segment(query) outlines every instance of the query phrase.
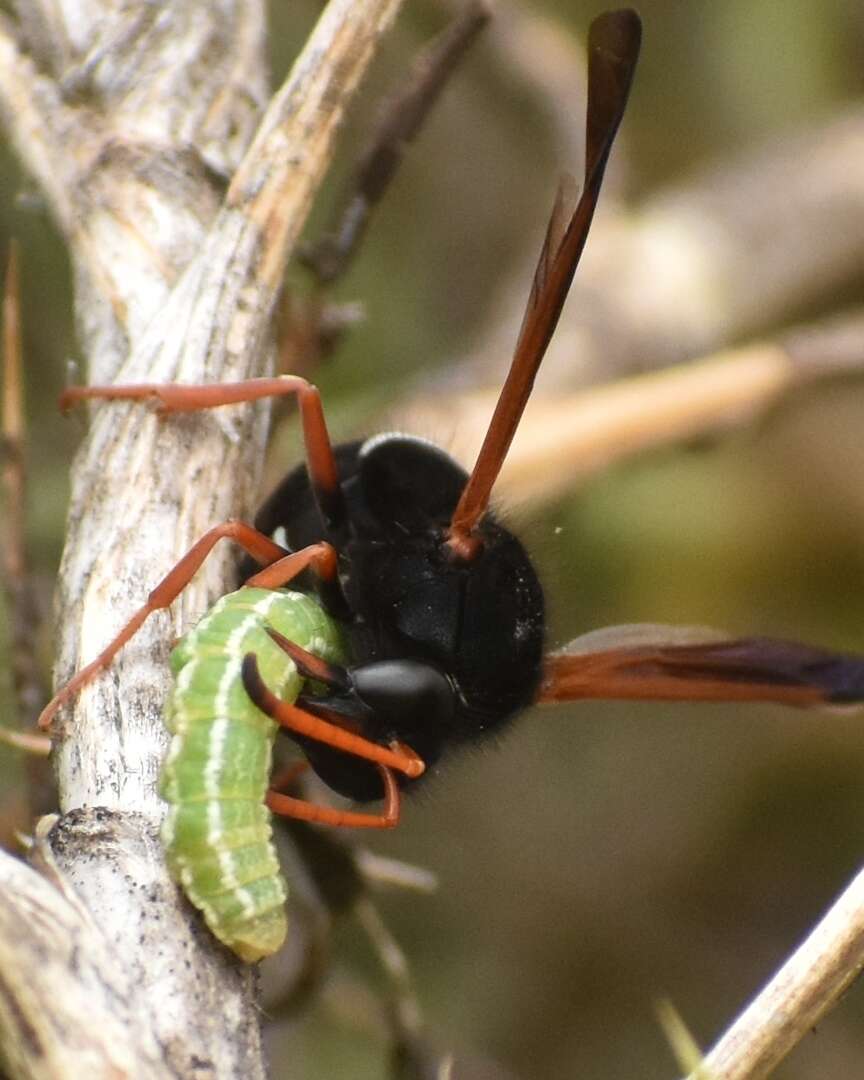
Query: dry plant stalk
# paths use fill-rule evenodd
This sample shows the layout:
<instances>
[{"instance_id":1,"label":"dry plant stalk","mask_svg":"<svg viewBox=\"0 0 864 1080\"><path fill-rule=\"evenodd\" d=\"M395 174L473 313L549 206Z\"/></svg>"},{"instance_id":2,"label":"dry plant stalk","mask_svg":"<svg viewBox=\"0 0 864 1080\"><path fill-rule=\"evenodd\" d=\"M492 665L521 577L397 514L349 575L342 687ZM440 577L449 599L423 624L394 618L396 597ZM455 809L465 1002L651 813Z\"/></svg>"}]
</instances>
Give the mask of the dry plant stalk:
<instances>
[{"instance_id":1,"label":"dry plant stalk","mask_svg":"<svg viewBox=\"0 0 864 1080\"><path fill-rule=\"evenodd\" d=\"M629 454L749 421L791 389L824 376L862 371L861 312L841 313L835 321L772 337L771 326L789 324L801 308L858 282L864 239L864 159L859 151L864 122L860 105L807 130L780 137L655 192L638 205L622 205L619 180L627 162L627 125L610 164L610 175L588 245L524 419L504 467L498 491L507 502L552 498ZM396 411L395 424L442 440L462 462L473 462L491 412L497 389L510 358L533 266L534 246L527 229L524 259L510 266L470 356L418 391ZM570 158L579 160L582 132L571 120L584 91L584 58L567 30L552 18L501 0L503 7L489 28L488 41L510 78L520 78L534 93ZM633 373L660 372L655 379Z\"/></svg>"},{"instance_id":2,"label":"dry plant stalk","mask_svg":"<svg viewBox=\"0 0 864 1080\"><path fill-rule=\"evenodd\" d=\"M723 350L790 322L801 311L858 285L864 236L864 156L860 153L864 108L854 105L804 129L762 140L648 194L642 201L625 204L623 193L631 166L624 124L591 236L555 337L546 356L538 388L560 393L633 372L657 369ZM571 29L549 14L513 0L498 0L486 43L510 82L521 81L554 134L563 160L575 165L583 153L582 130L573 121L584 98L584 53L576 46ZM505 278L470 357L459 365L457 386L499 384L515 340L534 259L534 242L526 226L523 257L508 264ZM535 230L541 233L547 197L539 197ZM547 194L552 197L555 177L549 175ZM460 0L441 0L450 9Z\"/></svg>"},{"instance_id":3,"label":"dry plant stalk","mask_svg":"<svg viewBox=\"0 0 864 1080\"><path fill-rule=\"evenodd\" d=\"M48 755L49 741L32 730L37 716L46 699L37 662L36 641L40 620L25 544L26 492L26 428L24 401L19 259L17 245L10 246L2 300L2 347L0 353L2 368L2 410L0 458L0 492L3 512L0 521L0 581L5 594L9 642L9 664L15 709L8 726L0 722L0 741L38 755Z\"/></svg>"},{"instance_id":4,"label":"dry plant stalk","mask_svg":"<svg viewBox=\"0 0 864 1080\"><path fill-rule=\"evenodd\" d=\"M861 871L809 935L706 1056L701 1068L689 1076L692 1080L761 1080L769 1075L802 1038L811 1033L815 1024L836 1002L864 967L864 875Z\"/></svg>"},{"instance_id":5,"label":"dry plant stalk","mask_svg":"<svg viewBox=\"0 0 864 1080\"><path fill-rule=\"evenodd\" d=\"M284 267L329 162L338 124L400 0L331 0L280 92L268 104L262 0L195 0L166 5L89 0L21 0L18 23L0 16L0 116L21 159L40 187L69 246L75 278L77 322L91 381L220 381L267 373L271 368L271 318ZM161 723L170 641L226 587L226 558L212 561L171 614L153 618L109 675L84 693L57 739L56 760L62 816L38 843L53 886L12 857L0 855L0 969L0 1038L12 1076L144 1076L264 1075L252 972L229 957L197 925L166 875L156 834L163 809L154 788L167 737ZM213 523L243 513L254 490L267 422L266 409L239 407L226 417L194 416L163 422L147 409L122 405L93 409L90 430L75 464L68 542L61 570L57 676L62 680L96 653L188 545ZM230 181L224 198L218 175Z\"/></svg>"},{"instance_id":6,"label":"dry plant stalk","mask_svg":"<svg viewBox=\"0 0 864 1080\"><path fill-rule=\"evenodd\" d=\"M811 129L773 141L720 166L709 167L628 207L608 196L599 209L591 240L548 355L538 388L563 391L640 370L652 370L724 349L789 322L803 309L852 287L858 281L864 244L864 159L859 151L864 125L864 109L859 105ZM487 320L488 329L467 360L475 383L495 385L505 367L518 327L518 315L531 272L529 247L523 263L514 263ZM780 189L784 199L770 198Z\"/></svg>"},{"instance_id":7,"label":"dry plant stalk","mask_svg":"<svg viewBox=\"0 0 864 1080\"><path fill-rule=\"evenodd\" d=\"M762 341L692 360L684 364L580 390L548 396L538 392L528 406L500 476L497 491L505 502L525 503L557 497L619 461L657 447L667 446L750 423L793 391L821 379L859 373L864 369L864 314L854 310L824 323L788 332L779 339ZM447 399L446 406L426 396L401 408L396 422L410 430L445 433L449 449L465 463L474 460L496 400L495 390L482 390Z\"/></svg>"}]
</instances>

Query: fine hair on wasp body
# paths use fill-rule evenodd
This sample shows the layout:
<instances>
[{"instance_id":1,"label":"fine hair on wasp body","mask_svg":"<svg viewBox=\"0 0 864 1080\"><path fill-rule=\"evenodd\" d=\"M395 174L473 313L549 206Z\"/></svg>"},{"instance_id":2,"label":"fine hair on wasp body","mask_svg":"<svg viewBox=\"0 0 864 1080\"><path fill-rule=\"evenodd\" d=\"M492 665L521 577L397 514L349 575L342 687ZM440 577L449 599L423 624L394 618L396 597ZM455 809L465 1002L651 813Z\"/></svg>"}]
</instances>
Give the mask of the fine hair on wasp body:
<instances>
[{"instance_id":1,"label":"fine hair on wasp body","mask_svg":"<svg viewBox=\"0 0 864 1080\"><path fill-rule=\"evenodd\" d=\"M489 508L491 493L534 384L587 238L607 162L625 108L640 48L642 24L634 11L601 14L589 28L585 172L578 201L568 179L559 187L510 367L476 463L469 474L434 444L395 432L332 447L317 389L299 376L202 386L150 384L75 388L64 395L65 407L83 398L157 400L165 414L291 394L298 400L307 462L290 471L250 524L229 520L210 529L166 575L113 641L57 694L41 716L43 727L78 689L107 666L151 612L170 606L221 538L236 541L259 568L238 592L224 598L174 652L177 682L169 719L175 733L162 788L171 808L166 831L171 867L216 934L246 960L273 952L285 931L277 913L284 893L270 845L265 803L274 813L332 825L390 829L399 821L401 789L415 783L452 748L498 732L528 705L586 698L773 701L805 707L864 700L864 660L789 642L760 638L735 639L702 627L626 626L589 634L555 653L545 653L544 594L525 548ZM268 786L271 741L280 727L301 747L309 764L330 788L358 802L385 800L379 813L313 805ZM302 576L313 595L299 601L285 587ZM247 816L229 822L227 804L236 794Z\"/></svg>"}]
</instances>

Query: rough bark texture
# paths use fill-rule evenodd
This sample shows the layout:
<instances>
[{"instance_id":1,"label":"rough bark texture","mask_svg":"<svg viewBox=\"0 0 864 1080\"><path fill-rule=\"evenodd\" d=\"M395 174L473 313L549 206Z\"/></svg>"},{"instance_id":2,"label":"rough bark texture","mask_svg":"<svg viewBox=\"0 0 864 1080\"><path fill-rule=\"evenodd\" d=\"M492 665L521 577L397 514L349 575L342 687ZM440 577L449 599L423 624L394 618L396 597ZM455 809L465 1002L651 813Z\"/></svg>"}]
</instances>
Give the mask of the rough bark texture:
<instances>
[{"instance_id":1,"label":"rough bark texture","mask_svg":"<svg viewBox=\"0 0 864 1080\"><path fill-rule=\"evenodd\" d=\"M0 115L23 162L41 188L71 251L80 342L91 383L234 380L267 372L271 365L271 317L285 263L325 170L338 122L399 0L335 0L328 6L286 83L268 105L263 8L259 0L186 0L158 5L107 0L25 0L17 23L0 18ZM253 972L215 944L166 876L157 836L163 808L155 789L166 737L161 721L170 644L225 588L228 552L213 558L171 612L153 617L105 677L98 679L60 719L55 755L62 815L37 845L48 880L8 856L0 856L0 1041L12 1076L263 1076ZM113 404L92 409L90 431L75 462L67 544L57 613L58 681L63 681L100 650L182 552L211 524L245 514L255 489L268 414L262 406L163 420L146 407Z\"/></svg>"}]
</instances>

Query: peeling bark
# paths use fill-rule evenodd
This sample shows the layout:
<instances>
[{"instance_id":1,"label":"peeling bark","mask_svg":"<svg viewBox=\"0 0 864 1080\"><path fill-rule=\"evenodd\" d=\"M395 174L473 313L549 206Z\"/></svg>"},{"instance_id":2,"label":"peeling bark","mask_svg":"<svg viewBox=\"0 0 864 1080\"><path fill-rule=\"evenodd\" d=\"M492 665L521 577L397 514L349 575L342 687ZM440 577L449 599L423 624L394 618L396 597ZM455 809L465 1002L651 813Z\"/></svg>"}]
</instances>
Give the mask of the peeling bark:
<instances>
[{"instance_id":1,"label":"peeling bark","mask_svg":"<svg viewBox=\"0 0 864 1080\"><path fill-rule=\"evenodd\" d=\"M18 23L0 16L0 116L25 166L40 186L71 252L79 339L91 382L237 380L271 371L271 320L283 269L326 169L343 112L400 0L332 0L279 93L268 103L263 7L259 0L186 0L158 5L107 0L22 0ZM39 840L40 866L51 867L51 882L8 856L0 856L0 1041L11 1076L260 1077L263 1073L253 973L211 939L166 874L157 835L163 809L155 787L167 737L161 721L171 642L227 587L229 551L209 563L170 613L153 617L106 675L95 681L61 717L54 750L62 816ZM162 420L146 407L112 403L93 407L89 432L76 460L57 615L58 681L63 681L98 652L186 548L212 524L245 514L255 492L268 415L262 405Z\"/></svg>"}]
</instances>

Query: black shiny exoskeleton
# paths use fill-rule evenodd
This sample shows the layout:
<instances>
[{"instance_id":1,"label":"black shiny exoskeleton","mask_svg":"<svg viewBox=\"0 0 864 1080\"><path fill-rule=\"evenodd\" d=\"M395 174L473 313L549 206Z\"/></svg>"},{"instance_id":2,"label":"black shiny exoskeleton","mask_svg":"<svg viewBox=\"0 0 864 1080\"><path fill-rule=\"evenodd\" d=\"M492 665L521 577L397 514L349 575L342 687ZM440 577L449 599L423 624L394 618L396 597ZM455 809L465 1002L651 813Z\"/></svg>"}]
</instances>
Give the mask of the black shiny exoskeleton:
<instances>
[{"instance_id":1,"label":"black shiny exoskeleton","mask_svg":"<svg viewBox=\"0 0 864 1080\"><path fill-rule=\"evenodd\" d=\"M454 560L447 545L447 529L469 476L447 454L429 442L397 434L388 434L334 448L344 499L341 520L329 526L322 518L304 464L291 471L255 517L255 528L296 550L325 539L339 552L340 582L349 611L344 626L356 667L351 669L352 683L346 693L302 698L302 706L311 712L325 708L357 723L361 734L384 745L395 739L408 745L431 767L447 747L493 732L536 699L540 681L544 639L544 599L538 578L521 543L488 512L481 518L482 549L469 563ZM331 788L362 802L380 796L382 786L374 766L312 740L299 739L313 767ZM332 614L345 616L335 602ZM414 781L399 777L402 786Z\"/></svg>"}]
</instances>

